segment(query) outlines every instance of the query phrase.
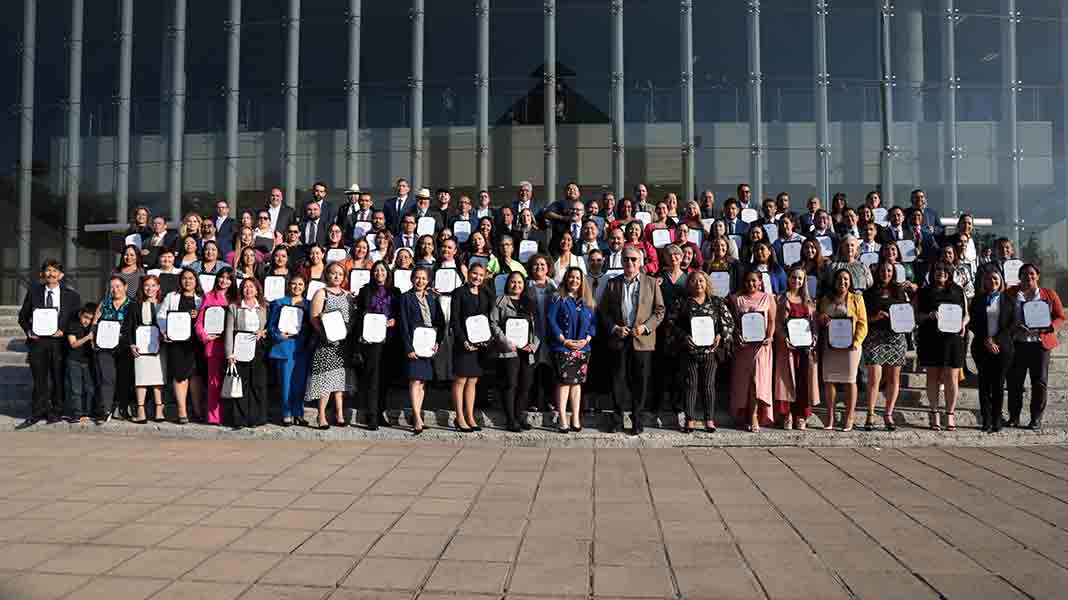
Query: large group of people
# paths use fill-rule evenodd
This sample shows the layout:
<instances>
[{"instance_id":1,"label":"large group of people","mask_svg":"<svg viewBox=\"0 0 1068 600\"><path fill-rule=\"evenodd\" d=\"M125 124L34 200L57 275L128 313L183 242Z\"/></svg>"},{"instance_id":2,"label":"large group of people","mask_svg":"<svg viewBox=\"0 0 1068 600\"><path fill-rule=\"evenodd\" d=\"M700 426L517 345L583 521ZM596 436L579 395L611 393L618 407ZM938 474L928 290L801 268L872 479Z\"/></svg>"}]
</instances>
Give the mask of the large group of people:
<instances>
[{"instance_id":1,"label":"large group of people","mask_svg":"<svg viewBox=\"0 0 1068 600\"><path fill-rule=\"evenodd\" d=\"M165 420L164 396L173 394L177 423L200 422L238 428L263 426L276 413L282 426L350 426L358 404L371 430L387 424L383 411L390 386L403 381L410 397L412 433L423 432L422 407L428 386L450 385L457 431L479 431L474 408L492 387L512 432L530 428L525 412L553 407L559 432L579 431L590 396L610 398L610 432L622 428L629 411L632 434L641 434L646 407L686 413L682 431L715 430L716 401L727 400L735 424L754 432L771 425L804 431L817 405L824 428L853 429L860 373L866 385L865 430L876 428L876 397L884 395L883 427L892 431L902 369L911 346L925 371L931 428L954 430L958 388L969 347L977 368L982 430L1021 425L1025 378L1030 378L1029 427L1041 428L1050 356L1065 315L1056 292L1040 286L1040 266L1018 260L1008 238L983 249L976 243L973 218L964 213L948 234L922 189L913 191L908 207L884 207L876 190L854 207L843 192L834 195L828 212L814 196L796 213L786 192L758 203L745 183L719 207L711 190L684 204L671 192L655 203L642 183L617 201L611 192L583 200L578 184L569 183L561 200L538 207L530 183L521 182L515 201L496 207L487 191L453 202L450 190L412 190L403 178L381 203L355 185L343 191L346 203L331 202L326 184L317 183L299 211L285 204L282 191L274 187L262 207L232 215L228 200L218 199L212 217L189 212L176 230L143 207L135 209L103 298L90 304L63 283L63 265L47 259L18 316L27 337L34 384L32 414L24 425L68 419L104 423L117 413L136 423ZM317 406L315 422L305 421L305 403Z\"/></svg>"}]
</instances>

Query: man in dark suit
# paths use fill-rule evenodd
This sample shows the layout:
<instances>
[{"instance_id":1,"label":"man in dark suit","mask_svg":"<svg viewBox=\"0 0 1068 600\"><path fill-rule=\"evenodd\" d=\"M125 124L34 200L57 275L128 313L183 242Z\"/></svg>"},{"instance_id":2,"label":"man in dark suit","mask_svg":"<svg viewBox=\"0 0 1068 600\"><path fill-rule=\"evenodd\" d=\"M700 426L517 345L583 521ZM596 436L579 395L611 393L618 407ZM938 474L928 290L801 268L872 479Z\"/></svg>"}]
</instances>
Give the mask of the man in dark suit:
<instances>
[{"instance_id":1,"label":"man in dark suit","mask_svg":"<svg viewBox=\"0 0 1068 600\"><path fill-rule=\"evenodd\" d=\"M230 212L231 208L229 202L225 199L219 199L216 203L216 215L213 220L215 227L215 235L221 240L225 240L232 250L234 242L234 220L230 216Z\"/></svg>"},{"instance_id":2,"label":"man in dark suit","mask_svg":"<svg viewBox=\"0 0 1068 600\"><path fill-rule=\"evenodd\" d=\"M300 223L302 243L306 246L316 245L325 246L328 236L330 222L321 217L320 209L320 203L313 199L306 201L304 218Z\"/></svg>"},{"instance_id":3,"label":"man in dark suit","mask_svg":"<svg viewBox=\"0 0 1068 600\"><path fill-rule=\"evenodd\" d=\"M29 418L18 427L22 428L29 427L46 418L49 424L57 422L61 419L64 403L64 383L66 344L64 330L72 318L76 318L82 305L81 297L76 291L61 285L64 275L62 264L53 259L48 259L41 265L41 283L32 284L28 291L18 315L18 322L27 337L29 349L29 363L33 380L32 406ZM33 316L36 309L51 309L58 312L57 329L52 335L38 336L33 332Z\"/></svg>"},{"instance_id":4,"label":"man in dark suit","mask_svg":"<svg viewBox=\"0 0 1068 600\"><path fill-rule=\"evenodd\" d=\"M747 233L750 225L741 220L740 215L740 206L737 199L733 198L728 198L724 204L724 211L723 220L725 224L727 235L738 235L744 237Z\"/></svg>"},{"instance_id":5,"label":"man in dark suit","mask_svg":"<svg viewBox=\"0 0 1068 600\"><path fill-rule=\"evenodd\" d=\"M279 233L284 232L289 223L294 222L296 216L293 209L283 203L283 194L280 188L275 187L270 190L268 202L266 208L271 219L271 224L274 231Z\"/></svg>"},{"instance_id":6,"label":"man in dark suit","mask_svg":"<svg viewBox=\"0 0 1068 600\"><path fill-rule=\"evenodd\" d=\"M153 217L151 223L152 233L144 238L141 251L143 265L148 269L159 268L159 256L163 249L177 251L178 239L177 232L168 231L166 218L160 215Z\"/></svg>"},{"instance_id":7,"label":"man in dark suit","mask_svg":"<svg viewBox=\"0 0 1068 600\"><path fill-rule=\"evenodd\" d=\"M436 233L442 230L445 225L444 217L430 206L431 198L429 189L425 188L420 188L416 193L415 205L407 214L413 215L418 225L419 219L426 217L433 218L435 222L434 231Z\"/></svg>"},{"instance_id":8,"label":"man in dark suit","mask_svg":"<svg viewBox=\"0 0 1068 600\"><path fill-rule=\"evenodd\" d=\"M539 212L534 201L532 184L527 181L520 181L517 197L512 206L514 212L517 219L521 211L525 209L529 209L537 222L539 216Z\"/></svg>"},{"instance_id":9,"label":"man in dark suit","mask_svg":"<svg viewBox=\"0 0 1068 600\"><path fill-rule=\"evenodd\" d=\"M383 207L386 219L386 228L395 234L399 231L400 223L402 216L411 212L415 205L415 200L410 194L410 185L408 181L402 178L397 180L395 187L396 192L396 196L385 201Z\"/></svg>"},{"instance_id":10,"label":"man in dark suit","mask_svg":"<svg viewBox=\"0 0 1068 600\"><path fill-rule=\"evenodd\" d=\"M338 210L336 222L342 231L347 244L351 245L354 239L354 228L356 223L360 222L371 223L373 216L373 202L371 193L361 192L358 186L354 184L347 189L345 193L348 200L347 204Z\"/></svg>"},{"instance_id":11,"label":"man in dark suit","mask_svg":"<svg viewBox=\"0 0 1068 600\"><path fill-rule=\"evenodd\" d=\"M614 366L612 374L615 411L621 424L625 405L623 398L629 398L629 406L632 412L632 435L639 435L643 430L641 418L650 372L651 358L656 345L656 332L666 312L661 291L656 279L641 272L641 254L637 248L630 246L623 249L623 275L609 279L598 312L600 320L598 327L608 335L608 347L613 352ZM616 425L614 421L609 430L614 433Z\"/></svg>"},{"instance_id":12,"label":"man in dark suit","mask_svg":"<svg viewBox=\"0 0 1068 600\"><path fill-rule=\"evenodd\" d=\"M800 227L799 232L803 235L808 234L813 227L816 212L820 210L821 206L821 199L817 196L810 196L806 202L807 212L799 216L799 223Z\"/></svg>"},{"instance_id":13,"label":"man in dark suit","mask_svg":"<svg viewBox=\"0 0 1068 600\"><path fill-rule=\"evenodd\" d=\"M336 203L332 203L327 199L328 189L325 183L321 182L317 182L312 186L313 200L319 204L321 218L327 225L336 222L338 207Z\"/></svg>"},{"instance_id":14,"label":"man in dark suit","mask_svg":"<svg viewBox=\"0 0 1068 600\"><path fill-rule=\"evenodd\" d=\"M432 207L429 214L442 223L439 229L444 227L449 222L451 215L450 209L451 203L451 192L445 188L438 188L435 193L436 206Z\"/></svg>"}]
</instances>

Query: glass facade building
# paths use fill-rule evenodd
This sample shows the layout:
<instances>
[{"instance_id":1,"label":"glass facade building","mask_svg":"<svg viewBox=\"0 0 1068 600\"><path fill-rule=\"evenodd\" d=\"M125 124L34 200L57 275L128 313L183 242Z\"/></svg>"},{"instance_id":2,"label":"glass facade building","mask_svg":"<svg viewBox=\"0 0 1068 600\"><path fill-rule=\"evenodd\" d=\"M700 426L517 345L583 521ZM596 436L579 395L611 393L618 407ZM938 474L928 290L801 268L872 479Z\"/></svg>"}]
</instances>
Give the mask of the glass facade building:
<instances>
[{"instance_id":1,"label":"glass facade building","mask_svg":"<svg viewBox=\"0 0 1068 600\"><path fill-rule=\"evenodd\" d=\"M96 264L77 250L96 243L82 231L86 223L125 221L129 209L140 204L172 216L194 207L208 212L215 197L227 197L241 208L260 204L270 186L281 186L292 204L319 179L340 190L354 182L383 198L397 177L471 193L485 187L499 204L511 199L520 180L531 180L539 201L553 198L567 181L578 181L586 198L610 190L620 195L644 181L656 197L670 190L688 197L710 188L720 202L746 181L758 197L789 192L798 211L807 196L846 192L853 205L875 188L893 204L907 204L910 190L924 188L933 207L948 217L967 211L993 222L984 231L1017 239L1031 257L1059 270L1068 256L1068 92L1068 0L295 0L19 0L10 3L5 27L7 81L3 149L8 234L2 265L5 282L47 255L62 254L88 269Z\"/></svg>"}]
</instances>

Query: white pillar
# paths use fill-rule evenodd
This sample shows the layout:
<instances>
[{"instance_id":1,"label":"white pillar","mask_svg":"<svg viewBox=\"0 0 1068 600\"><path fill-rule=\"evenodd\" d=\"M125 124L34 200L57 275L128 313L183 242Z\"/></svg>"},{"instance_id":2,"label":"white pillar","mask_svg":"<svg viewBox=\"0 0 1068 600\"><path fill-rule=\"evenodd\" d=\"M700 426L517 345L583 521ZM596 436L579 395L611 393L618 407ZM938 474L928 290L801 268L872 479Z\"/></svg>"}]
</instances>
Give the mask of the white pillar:
<instances>
[{"instance_id":1,"label":"white pillar","mask_svg":"<svg viewBox=\"0 0 1068 600\"><path fill-rule=\"evenodd\" d=\"M299 61L300 29L300 0L289 0L287 20L287 49L285 95L285 147L283 159L284 166L285 198L288 205L292 207L296 206L296 161L298 134Z\"/></svg>"},{"instance_id":2,"label":"white pillar","mask_svg":"<svg viewBox=\"0 0 1068 600\"><path fill-rule=\"evenodd\" d=\"M186 0L174 0L174 14L171 32L172 40L171 102L169 148L169 172L167 185L171 219L177 221L181 219L181 202L183 171L183 150L186 76L185 69L185 48Z\"/></svg>"},{"instance_id":3,"label":"white pillar","mask_svg":"<svg viewBox=\"0 0 1068 600\"><path fill-rule=\"evenodd\" d=\"M348 77L346 84L347 109L346 152L346 164L347 184L358 183L359 176L358 165L360 82L360 68L361 0L349 0L349 11L348 20L349 44Z\"/></svg>"},{"instance_id":4,"label":"white pillar","mask_svg":"<svg viewBox=\"0 0 1068 600\"><path fill-rule=\"evenodd\" d=\"M117 118L115 176L115 204L116 222L124 222L128 217L128 195L130 156L130 129L133 25L133 0L121 0L120 56L119 63L119 83L116 101L117 107Z\"/></svg>"},{"instance_id":5,"label":"white pillar","mask_svg":"<svg viewBox=\"0 0 1068 600\"><path fill-rule=\"evenodd\" d=\"M80 150L81 142L80 127L82 92L82 78L84 7L83 0L71 0L71 32L69 42L69 87L67 125L67 136L68 150L64 229L64 246L63 261L68 272L74 273L78 271L77 249L79 194L80 196Z\"/></svg>"},{"instance_id":6,"label":"white pillar","mask_svg":"<svg viewBox=\"0 0 1068 600\"><path fill-rule=\"evenodd\" d=\"M20 112L18 202L18 224L17 228L18 252L18 276L28 276L31 268L32 172L34 116L35 54L37 0L24 0L24 15L22 45Z\"/></svg>"},{"instance_id":7,"label":"white pillar","mask_svg":"<svg viewBox=\"0 0 1068 600\"><path fill-rule=\"evenodd\" d=\"M227 82L225 90L226 100L226 160L225 183L225 198L236 210L239 169L239 114L240 92L240 57L242 14L242 0L230 0L227 27L228 32L227 65Z\"/></svg>"}]
</instances>

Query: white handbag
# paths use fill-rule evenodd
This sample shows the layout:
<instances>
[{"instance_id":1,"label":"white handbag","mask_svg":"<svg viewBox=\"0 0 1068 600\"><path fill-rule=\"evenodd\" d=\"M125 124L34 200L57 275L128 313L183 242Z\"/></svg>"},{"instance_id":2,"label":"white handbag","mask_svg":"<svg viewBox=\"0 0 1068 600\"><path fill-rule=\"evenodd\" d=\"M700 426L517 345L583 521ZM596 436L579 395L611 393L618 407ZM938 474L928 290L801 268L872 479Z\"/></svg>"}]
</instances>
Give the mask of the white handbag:
<instances>
[{"instance_id":1,"label":"white handbag","mask_svg":"<svg viewBox=\"0 0 1068 600\"><path fill-rule=\"evenodd\" d=\"M221 397L225 399L239 399L243 397L243 382L234 365L228 366L223 379L221 387Z\"/></svg>"}]
</instances>

